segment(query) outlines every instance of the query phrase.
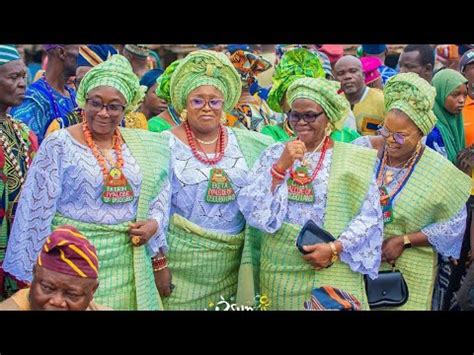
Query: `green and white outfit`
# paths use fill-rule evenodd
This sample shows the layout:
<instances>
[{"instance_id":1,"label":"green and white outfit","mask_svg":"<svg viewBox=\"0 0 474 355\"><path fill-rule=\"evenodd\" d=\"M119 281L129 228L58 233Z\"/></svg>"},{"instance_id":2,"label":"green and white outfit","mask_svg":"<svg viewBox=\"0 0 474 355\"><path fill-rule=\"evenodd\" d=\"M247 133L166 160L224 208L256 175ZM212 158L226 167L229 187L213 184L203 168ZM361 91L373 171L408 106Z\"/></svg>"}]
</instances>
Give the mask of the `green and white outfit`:
<instances>
[{"instance_id":1,"label":"green and white outfit","mask_svg":"<svg viewBox=\"0 0 474 355\"><path fill-rule=\"evenodd\" d=\"M209 303L219 302L220 297L228 298L236 296L241 261L245 238L244 233L245 221L240 211L237 200L241 188L246 185L248 172L258 158L260 152L272 142L270 138L260 134L244 130L224 128L228 138L223 157L218 163L212 166L203 163L196 158L190 148L169 132L161 133L163 137L168 137L170 154L169 170L170 174L170 190L160 193L171 197L168 211L171 218L167 238L169 246L168 257L168 264L176 287L168 298L162 299L165 309L187 309L202 310L207 308ZM192 91L202 86L212 86L221 92L224 100L223 111L228 113L235 106L240 96L242 87L240 77L233 65L224 54L212 51L200 50L191 53L178 63L170 78L169 95L173 106L180 115L185 110L188 97ZM223 169L228 178L226 183L227 193L230 185L236 198L225 203L212 203L205 201L212 168ZM245 270L251 271L246 263Z\"/></svg>"},{"instance_id":2,"label":"green and white outfit","mask_svg":"<svg viewBox=\"0 0 474 355\"><path fill-rule=\"evenodd\" d=\"M438 263L437 253L447 257L459 258L466 224L466 210L465 203L468 197L471 184L470 178L459 170L451 163L430 148L426 146L423 154L402 190L392 202L394 221L386 224L384 230L384 238L403 235L421 231L426 235L431 246L407 248L396 262L396 266L402 273L407 283L409 291L408 303L396 309L403 310L430 310ZM406 173L406 169L387 167L393 174L393 180L387 187L390 194ZM361 146L372 148L369 137L362 137L352 143ZM385 270L391 268L387 263L383 263L381 270Z\"/></svg>"},{"instance_id":3,"label":"green and white outfit","mask_svg":"<svg viewBox=\"0 0 474 355\"><path fill-rule=\"evenodd\" d=\"M98 302L114 309L135 310L133 309L154 310L163 308L154 281L152 268L149 254L166 244L160 229L150 242L148 252L145 246L133 248L128 232L128 223L133 221L154 218L161 223L166 216L161 213L164 202L159 200L158 193L161 185L167 182L166 170L160 168L162 159L158 134L137 130L121 129L125 142L122 147L124 163L123 170L134 192L134 200L127 203L112 205L102 203L103 177L99 164L89 148L76 141L67 130L60 130L47 137L42 144L32 164L20 199L4 264L5 270L21 280L31 282L32 278L32 269L41 248L46 238L58 224L71 224L84 234L96 247L99 259L99 288L94 296ZM156 152L152 158L147 153L150 149Z\"/></svg>"},{"instance_id":4,"label":"green and white outfit","mask_svg":"<svg viewBox=\"0 0 474 355\"><path fill-rule=\"evenodd\" d=\"M395 197L391 199L393 221L384 225L384 238L420 232L426 235L431 246L407 248L396 261L396 266L402 273L408 285L409 297L407 302L397 310L430 310L437 269L437 252L446 257L459 257L464 232L466 216L465 204L470 194L471 179L459 170L450 162L430 148L425 146L421 156L415 164L411 173ZM434 103L436 91L429 83L414 73L401 73L390 78L384 88L384 99L385 111L399 110L409 117L412 122L417 126L423 135L427 135L433 128L437 119L432 110ZM396 169L392 167L385 167L393 172L393 182L386 184L382 182L390 194L406 173L406 169ZM360 138L353 143L372 148L370 139ZM389 264L383 263L381 269L389 269Z\"/></svg>"},{"instance_id":5,"label":"green and white outfit","mask_svg":"<svg viewBox=\"0 0 474 355\"><path fill-rule=\"evenodd\" d=\"M167 157L162 154L160 136L150 132L121 129L125 143L121 146L124 165L122 170L134 193L133 201L117 204L107 204L102 201L104 179L101 168L91 149L75 140L67 130L56 131L44 140L33 162L21 195L3 267L8 272L20 280L32 282L32 270L44 241L54 228L65 223L73 225L95 245L99 260L99 287L94 297L99 303L114 309L127 310L157 310L162 308L160 297L154 283L150 254L156 254L160 247L164 247L166 242L160 228L148 244L148 252L145 246L133 247L128 232L129 222L154 218L160 224L168 217L162 213L165 202L159 199L158 193L167 181L167 171L163 167ZM126 100L125 114L133 110L143 98L144 92L128 60L119 54L114 56L90 70L83 78L77 92L77 102L83 109L90 91L104 86L115 88Z\"/></svg>"},{"instance_id":6,"label":"green and white outfit","mask_svg":"<svg viewBox=\"0 0 474 355\"><path fill-rule=\"evenodd\" d=\"M381 210L378 191L374 175L376 153L369 149L356 147L342 142L335 142L333 148L327 150L318 173L313 181L314 198L305 200L293 197L289 194L288 177L271 192L272 176L270 172L272 165L278 161L284 149L283 143L277 143L266 150L262 155L249 176L249 185L242 190L238 200L248 224L265 233L261 238L259 265L253 258L255 291L269 298L271 310L303 310L305 301L310 301L312 288L331 285L351 294L361 302L363 309L368 308L363 279L363 273L374 279L377 275L381 253L382 233ZM298 99L311 100L320 105L328 120L331 128L337 131L341 129L350 107L348 101L337 93L337 84L322 78L303 78L295 80L289 87L286 94L290 106ZM295 244L300 229L309 219L328 231L342 243L343 249L340 260L329 268L317 271L303 259ZM320 160L321 152L312 152L307 157L310 177ZM295 161L293 168L298 169L301 162ZM258 251L258 244L250 250ZM248 238L255 241L259 238Z\"/></svg>"},{"instance_id":7,"label":"green and white outfit","mask_svg":"<svg viewBox=\"0 0 474 355\"><path fill-rule=\"evenodd\" d=\"M296 202L288 199L287 179L271 193L272 179L270 172L271 167L280 157L284 148L283 143L277 143L266 150L249 174L249 184L240 192L239 203L248 224L264 232L261 243L259 290L262 295L269 296L271 310L303 310L305 301L310 300L312 288L330 285L342 289L360 300L364 309L368 308L363 279L363 274L367 274L372 278L376 277L380 262L383 225L381 221L381 209L379 201L379 195L374 176L375 152L365 148L355 147L345 143L335 142L334 148L328 150L320 170L313 183L315 198L313 203ZM318 225L327 230L341 242L344 250L341 254L341 259L330 268L317 271L303 259L295 244L300 229L308 220L312 220ZM310 172L316 165L320 156L320 152L309 154ZM299 163L295 163L295 170Z\"/></svg>"},{"instance_id":8,"label":"green and white outfit","mask_svg":"<svg viewBox=\"0 0 474 355\"><path fill-rule=\"evenodd\" d=\"M169 224L166 235L168 246L167 256L173 284L176 286L170 297L163 298L164 308L172 310L202 310L207 308L209 303L219 302L221 296L229 298L237 295L237 283L244 241L245 220L242 215L238 203L238 196L241 189L246 183L250 168L258 158L260 152L272 142L270 138L257 133L239 129L224 128L229 136L223 159L213 166L206 165L195 158L190 148L168 131L160 134L167 139L170 153L169 170L170 185L166 184L159 195L166 195L169 202L168 210L171 217ZM237 199L227 203L207 203L205 197L210 175L210 171L213 167L223 169L229 178Z\"/></svg>"}]
</instances>

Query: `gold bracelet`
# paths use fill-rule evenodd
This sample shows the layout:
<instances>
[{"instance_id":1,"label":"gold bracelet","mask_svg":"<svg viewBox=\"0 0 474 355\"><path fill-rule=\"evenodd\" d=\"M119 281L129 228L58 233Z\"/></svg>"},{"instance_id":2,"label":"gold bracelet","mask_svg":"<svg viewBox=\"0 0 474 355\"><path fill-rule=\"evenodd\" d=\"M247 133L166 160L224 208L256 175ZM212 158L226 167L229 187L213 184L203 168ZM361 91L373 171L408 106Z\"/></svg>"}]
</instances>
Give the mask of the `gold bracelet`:
<instances>
[{"instance_id":1,"label":"gold bracelet","mask_svg":"<svg viewBox=\"0 0 474 355\"><path fill-rule=\"evenodd\" d=\"M331 263L333 263L337 261L339 257L337 250L337 249L334 242L330 242L329 245L332 251Z\"/></svg>"},{"instance_id":2,"label":"gold bracelet","mask_svg":"<svg viewBox=\"0 0 474 355\"><path fill-rule=\"evenodd\" d=\"M403 237L403 247L404 249L411 248L412 245L410 240L407 234L406 233Z\"/></svg>"},{"instance_id":3,"label":"gold bracelet","mask_svg":"<svg viewBox=\"0 0 474 355\"><path fill-rule=\"evenodd\" d=\"M164 265L164 266L157 268L153 268L153 271L156 272L160 271L168 267L168 265Z\"/></svg>"}]
</instances>

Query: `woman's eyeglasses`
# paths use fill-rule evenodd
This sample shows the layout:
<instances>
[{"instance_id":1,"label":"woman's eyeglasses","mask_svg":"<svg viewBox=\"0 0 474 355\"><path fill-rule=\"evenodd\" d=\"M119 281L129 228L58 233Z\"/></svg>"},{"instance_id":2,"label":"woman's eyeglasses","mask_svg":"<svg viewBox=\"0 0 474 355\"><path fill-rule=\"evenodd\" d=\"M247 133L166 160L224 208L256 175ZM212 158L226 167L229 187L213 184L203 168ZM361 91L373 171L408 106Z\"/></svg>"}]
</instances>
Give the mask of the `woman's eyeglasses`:
<instances>
[{"instance_id":1,"label":"woman's eyeglasses","mask_svg":"<svg viewBox=\"0 0 474 355\"><path fill-rule=\"evenodd\" d=\"M408 137L406 137L400 133L394 133L390 131L384 126L379 126L379 128L377 131L381 136L385 138L389 138L391 134L393 136L394 140L397 144L403 145L405 142L407 138Z\"/></svg>"},{"instance_id":2,"label":"woman's eyeglasses","mask_svg":"<svg viewBox=\"0 0 474 355\"><path fill-rule=\"evenodd\" d=\"M208 103L210 108L213 110L218 110L222 109L224 101L225 100L219 99L212 99L208 101L205 100L201 98L191 98L190 101L191 107L194 109L201 109Z\"/></svg>"},{"instance_id":3,"label":"woman's eyeglasses","mask_svg":"<svg viewBox=\"0 0 474 355\"><path fill-rule=\"evenodd\" d=\"M307 112L301 113L293 111L288 112L288 119L290 123L294 124L298 123L301 119L305 121L307 123L311 123L315 122L318 117L324 113L324 111L318 112L319 113L309 111Z\"/></svg>"},{"instance_id":4,"label":"woman's eyeglasses","mask_svg":"<svg viewBox=\"0 0 474 355\"><path fill-rule=\"evenodd\" d=\"M105 107L107 111L110 115L117 115L122 114L126 107L120 104L114 104L116 103L109 104L105 104L100 100L91 98L87 98L86 101L90 108L92 112L99 112Z\"/></svg>"}]
</instances>

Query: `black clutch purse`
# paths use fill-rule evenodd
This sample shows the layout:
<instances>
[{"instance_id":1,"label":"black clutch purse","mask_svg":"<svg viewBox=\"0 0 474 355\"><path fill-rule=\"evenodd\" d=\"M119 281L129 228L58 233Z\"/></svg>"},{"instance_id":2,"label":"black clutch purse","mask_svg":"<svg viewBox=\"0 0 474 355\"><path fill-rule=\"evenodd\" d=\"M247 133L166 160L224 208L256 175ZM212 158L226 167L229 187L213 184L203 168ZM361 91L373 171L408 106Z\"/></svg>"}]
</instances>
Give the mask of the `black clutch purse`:
<instances>
[{"instance_id":1,"label":"black clutch purse","mask_svg":"<svg viewBox=\"0 0 474 355\"><path fill-rule=\"evenodd\" d=\"M308 220L302 228L298 236L296 241L296 245L300 252L304 254L309 253L302 248L306 245L311 245L319 243L326 243L331 242L336 240L331 234L318 226L311 220Z\"/></svg>"},{"instance_id":2,"label":"black clutch purse","mask_svg":"<svg viewBox=\"0 0 474 355\"><path fill-rule=\"evenodd\" d=\"M373 280L366 275L364 275L366 291L370 308L375 309L385 307L397 307L401 306L407 302L409 296L408 287L402 273L398 270L393 269L392 271L380 271L378 276L379 277Z\"/></svg>"}]
</instances>

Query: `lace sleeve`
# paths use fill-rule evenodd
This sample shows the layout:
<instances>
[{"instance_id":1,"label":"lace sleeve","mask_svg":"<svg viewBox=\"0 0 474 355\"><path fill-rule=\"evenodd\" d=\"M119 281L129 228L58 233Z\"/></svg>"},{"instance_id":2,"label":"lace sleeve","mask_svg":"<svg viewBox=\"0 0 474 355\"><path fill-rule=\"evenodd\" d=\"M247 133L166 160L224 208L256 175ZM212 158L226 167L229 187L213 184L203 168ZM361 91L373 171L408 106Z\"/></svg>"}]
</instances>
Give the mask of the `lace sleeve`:
<instances>
[{"instance_id":1,"label":"lace sleeve","mask_svg":"<svg viewBox=\"0 0 474 355\"><path fill-rule=\"evenodd\" d=\"M453 217L447 221L439 223L432 224L426 227L421 230L428 238L429 243L435 248L438 253L446 257L452 257L458 259L460 255L461 248L465 231L467 214L465 205L461 210Z\"/></svg>"},{"instance_id":2,"label":"lace sleeve","mask_svg":"<svg viewBox=\"0 0 474 355\"><path fill-rule=\"evenodd\" d=\"M45 239L51 232L51 223L57 208L57 201L61 194L61 185L62 177L61 160L63 153L63 141L59 134L52 134L42 144L28 172L19 201L14 222L11 231L5 258L3 266L4 270L21 280L31 282L32 276L32 269Z\"/></svg>"},{"instance_id":3,"label":"lace sleeve","mask_svg":"<svg viewBox=\"0 0 474 355\"><path fill-rule=\"evenodd\" d=\"M167 181L158 196L151 202L150 206L150 210L148 214L149 218L152 218L156 220L158 224L158 229L156 233L149 241L147 245L151 255L156 255L159 251L160 248L163 248L165 253L168 247L166 239L166 233L168 226L171 207L171 185L169 181Z\"/></svg>"},{"instance_id":4,"label":"lace sleeve","mask_svg":"<svg viewBox=\"0 0 474 355\"><path fill-rule=\"evenodd\" d=\"M248 176L247 185L241 189L238 198L238 202L240 209L246 220L250 225L269 233L273 233L280 228L286 215L287 207L287 190L285 182L281 183L272 194L271 188L272 184L272 177L270 171L272 165L280 156L283 149L283 144L277 143L264 152Z\"/></svg>"},{"instance_id":5,"label":"lace sleeve","mask_svg":"<svg viewBox=\"0 0 474 355\"><path fill-rule=\"evenodd\" d=\"M352 144L369 148L373 148L371 144L369 136L363 136L356 139L352 142Z\"/></svg>"},{"instance_id":6,"label":"lace sleeve","mask_svg":"<svg viewBox=\"0 0 474 355\"><path fill-rule=\"evenodd\" d=\"M346 229L339 238L343 246L343 251L341 254L341 261L345 262L354 272L358 272L369 275L373 279L377 277L381 258L381 247L383 240L383 223L379 192L374 175L367 195L363 203L359 214L354 218Z\"/></svg>"}]
</instances>

